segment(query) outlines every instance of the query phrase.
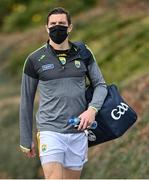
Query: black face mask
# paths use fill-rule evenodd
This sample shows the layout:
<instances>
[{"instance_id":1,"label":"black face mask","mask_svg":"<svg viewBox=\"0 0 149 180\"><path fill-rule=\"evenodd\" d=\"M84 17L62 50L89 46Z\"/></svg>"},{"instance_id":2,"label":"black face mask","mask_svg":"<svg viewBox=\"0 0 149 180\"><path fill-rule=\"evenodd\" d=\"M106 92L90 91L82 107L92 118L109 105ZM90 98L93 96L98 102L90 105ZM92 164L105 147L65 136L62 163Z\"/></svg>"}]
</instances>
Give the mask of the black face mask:
<instances>
[{"instance_id":1,"label":"black face mask","mask_svg":"<svg viewBox=\"0 0 149 180\"><path fill-rule=\"evenodd\" d=\"M67 26L57 25L55 26L54 26L50 28L49 29L49 35L53 42L57 44L61 44L67 37L68 35L67 31L68 27Z\"/></svg>"}]
</instances>

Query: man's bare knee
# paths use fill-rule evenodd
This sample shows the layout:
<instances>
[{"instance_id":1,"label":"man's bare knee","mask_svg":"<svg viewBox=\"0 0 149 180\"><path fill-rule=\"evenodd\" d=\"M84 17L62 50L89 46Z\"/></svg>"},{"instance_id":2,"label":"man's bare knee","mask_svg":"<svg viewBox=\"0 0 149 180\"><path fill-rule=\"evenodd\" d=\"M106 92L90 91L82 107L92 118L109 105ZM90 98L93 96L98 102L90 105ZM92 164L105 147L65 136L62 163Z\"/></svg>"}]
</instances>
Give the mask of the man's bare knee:
<instances>
[{"instance_id":1,"label":"man's bare knee","mask_svg":"<svg viewBox=\"0 0 149 180\"><path fill-rule=\"evenodd\" d=\"M61 163L55 162L52 162L44 164L42 166L45 178L46 179L62 179L63 175L63 167Z\"/></svg>"},{"instance_id":2,"label":"man's bare knee","mask_svg":"<svg viewBox=\"0 0 149 180\"><path fill-rule=\"evenodd\" d=\"M63 179L80 179L81 173L81 169L80 171L78 170L72 170L67 168L63 168Z\"/></svg>"}]
</instances>

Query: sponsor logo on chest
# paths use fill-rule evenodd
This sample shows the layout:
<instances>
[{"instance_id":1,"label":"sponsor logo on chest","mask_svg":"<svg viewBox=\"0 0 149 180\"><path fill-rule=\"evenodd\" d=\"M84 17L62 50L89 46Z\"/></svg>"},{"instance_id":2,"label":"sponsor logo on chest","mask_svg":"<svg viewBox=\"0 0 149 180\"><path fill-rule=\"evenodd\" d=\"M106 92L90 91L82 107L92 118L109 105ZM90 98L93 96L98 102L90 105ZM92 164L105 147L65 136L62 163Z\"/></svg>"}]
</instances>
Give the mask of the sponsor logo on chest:
<instances>
[{"instance_id":1,"label":"sponsor logo on chest","mask_svg":"<svg viewBox=\"0 0 149 180\"><path fill-rule=\"evenodd\" d=\"M42 65L42 69L43 71L51 69L54 69L54 64L45 64L47 65Z\"/></svg>"}]
</instances>

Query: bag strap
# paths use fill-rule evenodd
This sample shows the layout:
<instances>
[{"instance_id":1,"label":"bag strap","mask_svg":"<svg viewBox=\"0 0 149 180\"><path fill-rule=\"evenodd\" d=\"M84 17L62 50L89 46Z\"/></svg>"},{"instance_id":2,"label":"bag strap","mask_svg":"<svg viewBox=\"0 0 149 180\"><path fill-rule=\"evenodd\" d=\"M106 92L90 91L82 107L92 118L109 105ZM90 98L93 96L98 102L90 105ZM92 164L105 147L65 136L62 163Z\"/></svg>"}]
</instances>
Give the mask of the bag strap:
<instances>
[{"instance_id":1,"label":"bag strap","mask_svg":"<svg viewBox=\"0 0 149 180\"><path fill-rule=\"evenodd\" d=\"M86 45L82 42L74 42L74 44L78 47L80 51L79 52L81 56L81 58L82 58L87 69L86 75L88 78L90 82L90 85L92 85L92 82L90 76L89 77L88 67L91 55L90 51L87 49Z\"/></svg>"},{"instance_id":2,"label":"bag strap","mask_svg":"<svg viewBox=\"0 0 149 180\"><path fill-rule=\"evenodd\" d=\"M90 52L86 47L86 45L82 42L74 42L74 46L75 44L79 49L80 51L79 52L81 56L82 60L83 59L86 66L87 68L89 64L90 55L91 56Z\"/></svg>"}]
</instances>

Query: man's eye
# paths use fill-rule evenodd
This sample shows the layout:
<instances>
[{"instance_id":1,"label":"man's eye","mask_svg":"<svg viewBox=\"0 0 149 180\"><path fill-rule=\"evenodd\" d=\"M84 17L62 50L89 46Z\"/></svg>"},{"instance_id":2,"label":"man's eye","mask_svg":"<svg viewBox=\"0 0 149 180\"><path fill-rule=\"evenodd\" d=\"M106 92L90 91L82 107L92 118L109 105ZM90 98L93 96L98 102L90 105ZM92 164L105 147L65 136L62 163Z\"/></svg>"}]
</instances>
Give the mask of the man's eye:
<instances>
[{"instance_id":1,"label":"man's eye","mask_svg":"<svg viewBox=\"0 0 149 180\"><path fill-rule=\"evenodd\" d=\"M49 24L51 25L55 25L57 23L53 22L51 23Z\"/></svg>"},{"instance_id":2,"label":"man's eye","mask_svg":"<svg viewBox=\"0 0 149 180\"><path fill-rule=\"evenodd\" d=\"M63 25L67 24L64 22L59 22L59 24Z\"/></svg>"}]
</instances>

